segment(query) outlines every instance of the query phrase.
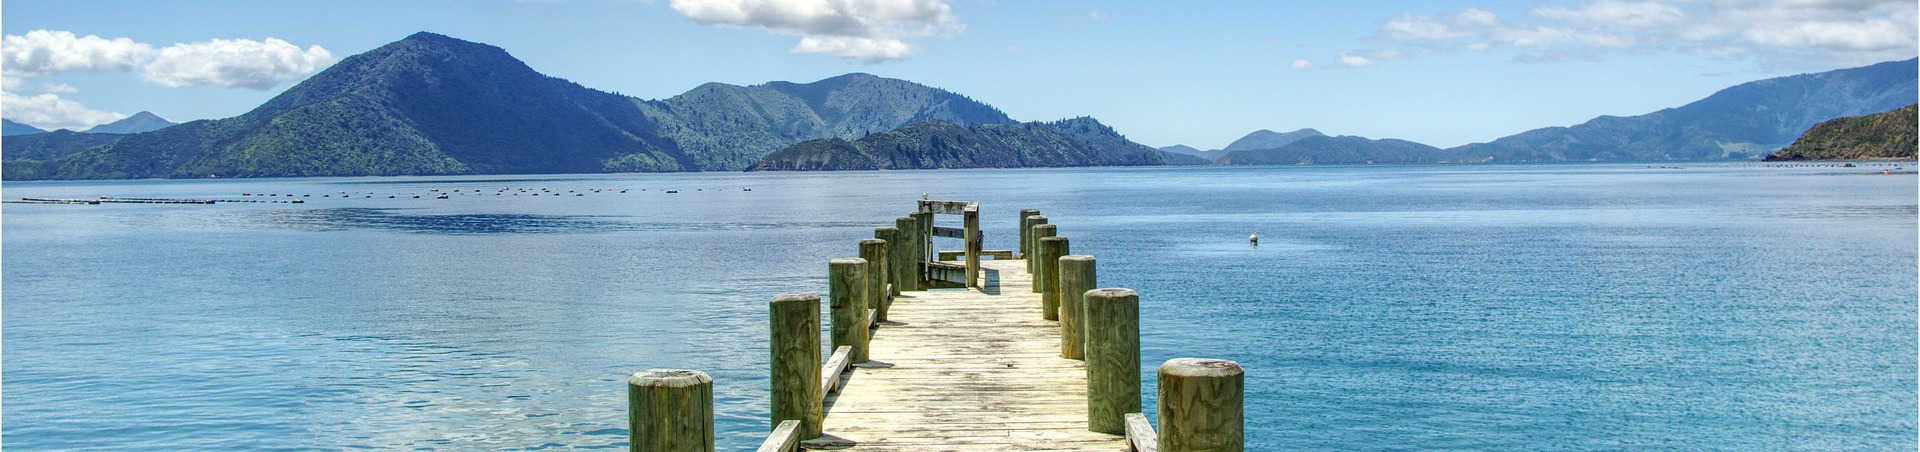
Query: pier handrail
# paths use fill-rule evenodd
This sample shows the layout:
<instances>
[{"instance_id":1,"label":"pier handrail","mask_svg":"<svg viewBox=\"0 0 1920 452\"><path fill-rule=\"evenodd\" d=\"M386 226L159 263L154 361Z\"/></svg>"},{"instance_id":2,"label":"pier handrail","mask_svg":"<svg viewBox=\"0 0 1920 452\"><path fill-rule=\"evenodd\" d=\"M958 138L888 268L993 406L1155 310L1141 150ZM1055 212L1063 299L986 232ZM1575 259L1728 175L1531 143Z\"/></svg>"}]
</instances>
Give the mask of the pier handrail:
<instances>
[{"instance_id":1,"label":"pier handrail","mask_svg":"<svg viewBox=\"0 0 1920 452\"><path fill-rule=\"evenodd\" d=\"M757 450L757 452L798 452L800 448L800 420L783 420L770 434Z\"/></svg>"}]
</instances>

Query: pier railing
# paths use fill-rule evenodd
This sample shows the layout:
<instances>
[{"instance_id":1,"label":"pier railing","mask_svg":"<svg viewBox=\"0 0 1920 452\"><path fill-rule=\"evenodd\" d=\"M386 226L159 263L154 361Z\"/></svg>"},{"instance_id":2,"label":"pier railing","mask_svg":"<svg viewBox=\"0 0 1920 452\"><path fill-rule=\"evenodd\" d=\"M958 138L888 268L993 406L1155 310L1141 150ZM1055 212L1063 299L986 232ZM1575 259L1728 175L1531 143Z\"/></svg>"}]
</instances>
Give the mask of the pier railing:
<instances>
[{"instance_id":1,"label":"pier railing","mask_svg":"<svg viewBox=\"0 0 1920 452\"><path fill-rule=\"evenodd\" d=\"M891 303L903 291L921 291L950 284L981 289L982 255L1026 260L1045 320L1058 320L1059 358L1085 362L1085 431L1109 435L1130 451L1243 451L1243 371L1236 362L1221 359L1175 358L1158 367L1157 430L1142 413L1138 293L1124 288L1098 288L1094 256L1069 254L1069 239L1036 210L1021 210L1019 251L981 251L977 202L922 200L917 209L858 243L857 256L828 261L828 301L831 324L828 333L832 353L822 359L820 296L809 294L778 295L769 304L770 395L770 434L758 450L764 452L860 446L829 434L824 428L827 398L839 390L844 377L868 362L872 333L881 327ZM629 380L630 449L634 451L713 451L712 380L697 370L656 369L634 374ZM933 214L961 214L964 227L957 230L933 226ZM962 251L937 251L930 244L933 237L962 238ZM1019 422L1020 413L1007 413L1007 422ZM980 289L966 292L993 297Z\"/></svg>"}]
</instances>

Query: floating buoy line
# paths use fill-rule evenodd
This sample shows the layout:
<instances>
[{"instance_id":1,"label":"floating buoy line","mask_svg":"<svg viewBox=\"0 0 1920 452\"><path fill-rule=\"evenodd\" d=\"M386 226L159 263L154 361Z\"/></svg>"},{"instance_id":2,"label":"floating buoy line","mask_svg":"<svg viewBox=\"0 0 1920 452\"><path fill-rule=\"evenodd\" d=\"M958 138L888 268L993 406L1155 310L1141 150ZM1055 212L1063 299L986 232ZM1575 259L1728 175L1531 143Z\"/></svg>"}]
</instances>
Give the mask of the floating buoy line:
<instances>
[{"instance_id":1,"label":"floating buoy line","mask_svg":"<svg viewBox=\"0 0 1920 452\"><path fill-rule=\"evenodd\" d=\"M62 198L28 197L0 202L22 204L68 204L87 205L110 204L186 204L207 205L227 203L274 204L305 204L311 199L418 199L448 200L463 196L562 196L569 193L576 197L585 197L590 194L609 195L649 192L648 188L604 188L566 189L543 187L502 187L491 190L461 188L455 189L428 188L425 192L362 192L336 191L320 194L317 198L314 193L240 192L238 198L175 198L102 196L95 198ZM666 194L681 194L682 188L668 188L658 192ZM740 192L753 192L751 187L739 187ZM696 187L695 192L705 192L704 187ZM716 192L727 191L716 188Z\"/></svg>"}]
</instances>

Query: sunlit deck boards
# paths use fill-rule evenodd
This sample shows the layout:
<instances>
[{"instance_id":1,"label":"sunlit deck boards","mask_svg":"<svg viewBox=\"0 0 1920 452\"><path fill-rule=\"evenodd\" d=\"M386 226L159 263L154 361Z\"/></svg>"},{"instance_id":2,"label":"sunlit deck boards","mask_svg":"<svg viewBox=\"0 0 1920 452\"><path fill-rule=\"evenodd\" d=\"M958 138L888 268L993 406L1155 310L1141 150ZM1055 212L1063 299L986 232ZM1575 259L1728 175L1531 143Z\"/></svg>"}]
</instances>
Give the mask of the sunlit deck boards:
<instances>
[{"instance_id":1,"label":"sunlit deck boards","mask_svg":"<svg viewBox=\"0 0 1920 452\"><path fill-rule=\"evenodd\" d=\"M1126 451L1124 437L1087 431L1086 374L1083 362L1060 357L1059 323L1042 319L1039 295L1030 291L1031 279L1020 260L982 260L982 289L905 292L894 301L889 318L875 333L870 343L870 363L843 376L843 389L826 397L825 433L854 443L853 450L974 451L1080 450Z\"/></svg>"}]
</instances>

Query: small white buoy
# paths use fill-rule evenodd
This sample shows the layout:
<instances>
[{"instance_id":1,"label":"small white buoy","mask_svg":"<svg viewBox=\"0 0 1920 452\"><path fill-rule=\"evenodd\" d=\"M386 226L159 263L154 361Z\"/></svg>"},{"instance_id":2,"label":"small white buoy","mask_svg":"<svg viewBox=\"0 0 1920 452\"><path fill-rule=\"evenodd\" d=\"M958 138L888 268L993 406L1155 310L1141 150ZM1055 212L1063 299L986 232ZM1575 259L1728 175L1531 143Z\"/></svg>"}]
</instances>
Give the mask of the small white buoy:
<instances>
[{"instance_id":1,"label":"small white buoy","mask_svg":"<svg viewBox=\"0 0 1920 452\"><path fill-rule=\"evenodd\" d=\"M1257 233L1255 233L1250 235L1249 240L1251 244L1253 244L1257 245L1259 241L1259 237L1258 237Z\"/></svg>"}]
</instances>

